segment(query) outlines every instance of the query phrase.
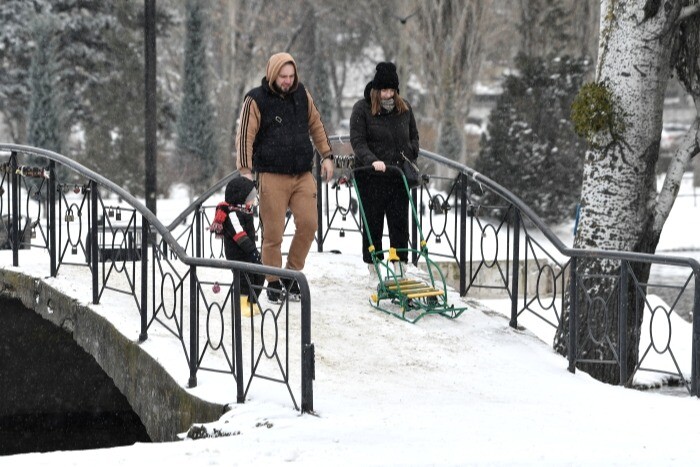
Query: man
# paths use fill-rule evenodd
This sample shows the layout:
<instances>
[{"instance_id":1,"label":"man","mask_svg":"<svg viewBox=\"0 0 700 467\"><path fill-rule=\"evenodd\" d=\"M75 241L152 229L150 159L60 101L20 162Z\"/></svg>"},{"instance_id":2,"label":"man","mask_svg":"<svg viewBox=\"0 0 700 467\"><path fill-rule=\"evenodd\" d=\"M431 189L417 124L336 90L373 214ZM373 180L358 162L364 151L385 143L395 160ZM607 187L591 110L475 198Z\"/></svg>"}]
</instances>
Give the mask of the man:
<instances>
[{"instance_id":1,"label":"man","mask_svg":"<svg viewBox=\"0 0 700 467\"><path fill-rule=\"evenodd\" d=\"M257 180L259 199L259 214L263 229L262 260L264 265L282 267L281 247L288 207L294 217L295 231L287 258L286 269L302 270L317 229L316 182L312 173L314 154L311 140L322 156L321 175L327 181L332 179L334 167L331 145L312 97L299 80L295 61L289 53L278 53L270 57L261 86L254 88L246 94L240 116L236 139L237 156L236 165L242 176ZM268 286L267 294L270 301L281 302L285 289L292 299L299 299L298 283L284 287L277 276L267 276Z\"/></svg>"}]
</instances>

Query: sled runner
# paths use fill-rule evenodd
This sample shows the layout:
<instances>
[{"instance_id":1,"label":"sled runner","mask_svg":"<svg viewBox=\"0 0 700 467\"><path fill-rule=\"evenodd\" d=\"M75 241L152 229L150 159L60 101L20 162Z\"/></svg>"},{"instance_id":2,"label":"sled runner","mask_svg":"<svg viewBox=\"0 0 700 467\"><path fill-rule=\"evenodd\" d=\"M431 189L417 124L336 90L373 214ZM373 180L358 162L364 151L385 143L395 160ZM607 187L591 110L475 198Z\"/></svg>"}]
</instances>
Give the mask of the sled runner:
<instances>
[{"instance_id":1,"label":"sled runner","mask_svg":"<svg viewBox=\"0 0 700 467\"><path fill-rule=\"evenodd\" d=\"M388 166L386 170L394 170L400 174L409 199L409 203L415 220L420 238L419 250L410 248L402 249L390 248L386 250L376 251L369 229L365 229L369 246L369 251L373 266L379 280L376 292L370 296L369 302L374 308L397 317L413 324L426 315L437 314L452 319L457 318L465 311L467 307L457 307L448 303L447 286L444 275L438 264L431 260L408 184L402 171L397 167ZM418 261L423 261L426 267L426 273L408 275L405 266L399 260L398 252L417 253ZM368 224L354 173L370 168L357 168L352 171L352 177L350 181L353 185L358 202L358 206L364 225Z\"/></svg>"}]
</instances>

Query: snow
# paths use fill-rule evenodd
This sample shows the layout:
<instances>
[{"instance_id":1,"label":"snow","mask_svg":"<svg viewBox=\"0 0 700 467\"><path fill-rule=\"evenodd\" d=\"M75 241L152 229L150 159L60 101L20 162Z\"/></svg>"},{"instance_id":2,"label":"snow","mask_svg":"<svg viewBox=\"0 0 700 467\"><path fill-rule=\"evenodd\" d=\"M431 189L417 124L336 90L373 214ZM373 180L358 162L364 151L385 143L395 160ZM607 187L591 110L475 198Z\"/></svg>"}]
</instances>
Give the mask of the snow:
<instances>
[{"instance_id":1,"label":"snow","mask_svg":"<svg viewBox=\"0 0 700 467\"><path fill-rule=\"evenodd\" d=\"M412 325L369 307L368 297L372 290L360 255L359 236L356 247L343 243L342 254L311 252L304 271L310 283L312 310L312 338L316 351L316 378L314 382L314 414L300 415L292 406L289 396L255 382L245 403L236 405L218 421L206 425L233 435L219 438L136 445L106 449L27 454L3 457L2 466L233 465L298 463L309 465L698 465L700 402L694 398L639 391L601 384L582 372L568 373L566 360L552 350L546 328L523 318L520 330L508 326L509 301L494 299L467 302L469 309L455 320L431 315ZM679 197L658 248L662 251L697 248L698 209L692 197ZM181 352L174 351L166 333L152 332L144 345L185 386L188 372ZM94 311L109 317L120 331L133 338L138 332L133 313L123 311L134 304L129 297L105 299ZM217 383L220 377L199 372L199 386L191 391L210 400L235 400L231 388ZM73 272L45 280L86 304L91 294L75 280ZM166 221L185 205L184 191L161 202L157 211ZM47 269L32 262L33 252L20 252L20 271L45 278ZM690 357L688 347L677 353L682 360ZM463 303L457 293L450 293L450 302ZM686 179L680 193L693 193ZM673 323L674 335L683 323ZM300 306L291 304L292 317Z\"/></svg>"},{"instance_id":2,"label":"snow","mask_svg":"<svg viewBox=\"0 0 700 467\"><path fill-rule=\"evenodd\" d=\"M474 93L478 95L487 95L496 96L500 95L503 91L500 83L494 84L488 84L478 81L474 85Z\"/></svg>"}]
</instances>

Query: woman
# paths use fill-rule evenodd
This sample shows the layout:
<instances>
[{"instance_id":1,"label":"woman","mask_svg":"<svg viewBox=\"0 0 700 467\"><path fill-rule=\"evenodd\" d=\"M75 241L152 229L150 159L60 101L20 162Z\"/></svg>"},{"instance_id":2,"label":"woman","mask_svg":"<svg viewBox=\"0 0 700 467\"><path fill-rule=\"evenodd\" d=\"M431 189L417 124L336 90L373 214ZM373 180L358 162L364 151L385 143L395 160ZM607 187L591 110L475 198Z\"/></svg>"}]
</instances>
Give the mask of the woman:
<instances>
[{"instance_id":1,"label":"woman","mask_svg":"<svg viewBox=\"0 0 700 467\"><path fill-rule=\"evenodd\" d=\"M369 265L370 276L376 272L372 264L366 228L370 233L376 251L381 251L385 215L387 222L391 247L405 250L398 252L399 260L405 264L408 259L407 249L409 236L408 223L408 195L402 178L396 170L387 171L388 166L400 167L405 157L415 162L419 149L419 137L414 116L411 107L399 94L399 81L395 65L389 61L377 64L375 77L365 88L364 97L353 106L350 122L350 138L356 161L356 167L372 167L373 170L358 170L355 176L367 223L363 227L363 261Z\"/></svg>"}]
</instances>

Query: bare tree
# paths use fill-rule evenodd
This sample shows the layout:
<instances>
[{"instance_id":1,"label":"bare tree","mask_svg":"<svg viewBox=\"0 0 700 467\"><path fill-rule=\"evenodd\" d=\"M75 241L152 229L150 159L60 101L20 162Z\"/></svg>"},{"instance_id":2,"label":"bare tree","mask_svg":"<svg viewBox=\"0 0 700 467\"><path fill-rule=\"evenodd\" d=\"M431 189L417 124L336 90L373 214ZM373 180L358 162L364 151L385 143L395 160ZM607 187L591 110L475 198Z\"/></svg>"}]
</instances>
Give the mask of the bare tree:
<instances>
[{"instance_id":1,"label":"bare tree","mask_svg":"<svg viewBox=\"0 0 700 467\"><path fill-rule=\"evenodd\" d=\"M354 67L363 62L365 50L372 40L373 25L367 20L369 15L364 10L354 9L349 9L346 2L342 0L335 0L326 3L331 6L321 19L321 33L319 39L324 46L319 48L325 63L328 67L329 77L334 103L333 127L338 128L339 121L344 118L343 98L350 80L349 76Z\"/></svg>"},{"instance_id":2,"label":"bare tree","mask_svg":"<svg viewBox=\"0 0 700 467\"><path fill-rule=\"evenodd\" d=\"M217 109L216 116L215 133L220 161L220 176L231 171L232 165L230 160L231 124L236 119L236 111L232 97L234 93L233 88L235 80L235 65L233 61L233 55L235 35L235 11L231 2L227 0L218 0L210 5L211 30L210 47L212 58L210 62L210 73L213 83L212 90Z\"/></svg>"},{"instance_id":3,"label":"bare tree","mask_svg":"<svg viewBox=\"0 0 700 467\"><path fill-rule=\"evenodd\" d=\"M592 63L595 63L597 56L597 43L599 24L600 9L598 3L587 0L573 0L572 22L573 31L571 35L573 48L572 53L578 56L590 58Z\"/></svg>"},{"instance_id":4,"label":"bare tree","mask_svg":"<svg viewBox=\"0 0 700 467\"><path fill-rule=\"evenodd\" d=\"M484 17L491 5L491 0L469 0L463 1L444 0L432 2L421 2L418 16L423 46L420 54L423 82L431 98L433 114L437 123L438 137L437 151L448 157L461 161L465 159L463 148L463 125L469 108L473 85L479 73L483 55L482 44Z\"/></svg>"},{"instance_id":5,"label":"bare tree","mask_svg":"<svg viewBox=\"0 0 700 467\"><path fill-rule=\"evenodd\" d=\"M233 152L235 145L235 132L237 121L237 113L244 96L254 76L261 77L261 68L257 65L261 59L255 60L256 49L259 49L259 43L263 41L260 32L266 29L266 25L260 24L265 22L268 17L266 11L278 9L272 8L269 0L232 0L229 12L230 31L233 36L231 40L233 55L230 65L230 99L232 111L230 126L229 155Z\"/></svg>"}]
</instances>

